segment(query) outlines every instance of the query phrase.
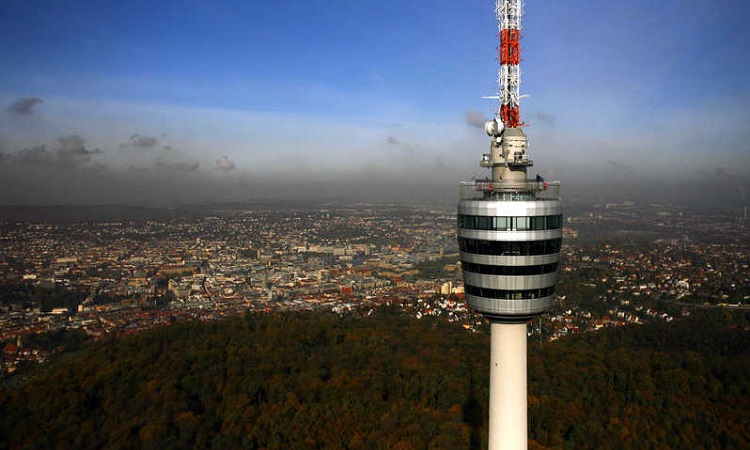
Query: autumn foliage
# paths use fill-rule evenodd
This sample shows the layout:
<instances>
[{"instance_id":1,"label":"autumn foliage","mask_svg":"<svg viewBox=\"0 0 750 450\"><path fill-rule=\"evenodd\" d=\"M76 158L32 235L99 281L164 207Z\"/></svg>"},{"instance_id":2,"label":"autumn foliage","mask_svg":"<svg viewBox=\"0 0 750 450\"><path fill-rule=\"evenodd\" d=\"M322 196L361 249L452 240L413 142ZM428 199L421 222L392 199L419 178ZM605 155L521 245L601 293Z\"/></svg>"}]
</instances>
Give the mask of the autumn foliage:
<instances>
[{"instance_id":1,"label":"autumn foliage","mask_svg":"<svg viewBox=\"0 0 750 450\"><path fill-rule=\"evenodd\" d=\"M0 448L69 448L426 449L480 449L486 445L489 344L487 333L474 334L438 319L417 320L384 308L369 317L343 317L322 313L254 315L224 321L176 323L140 334L99 341L77 352L64 355L28 379L0 391ZM702 321L695 314L683 322L622 329L564 339L554 343L530 342L530 448L661 448L746 448L750 442L750 336L734 317L706 315Z\"/></svg>"}]
</instances>

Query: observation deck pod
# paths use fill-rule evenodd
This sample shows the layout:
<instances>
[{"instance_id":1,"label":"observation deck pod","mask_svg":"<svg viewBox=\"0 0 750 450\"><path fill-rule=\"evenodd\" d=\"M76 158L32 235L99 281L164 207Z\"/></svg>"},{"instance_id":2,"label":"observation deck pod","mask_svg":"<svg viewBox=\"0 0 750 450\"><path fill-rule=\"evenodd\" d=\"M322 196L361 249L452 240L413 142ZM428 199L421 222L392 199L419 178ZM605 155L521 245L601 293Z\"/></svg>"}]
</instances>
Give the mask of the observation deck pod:
<instances>
[{"instance_id":1,"label":"observation deck pod","mask_svg":"<svg viewBox=\"0 0 750 450\"><path fill-rule=\"evenodd\" d=\"M553 289L557 279L562 238L562 206L559 182L515 181L510 183L485 180L460 183L461 199L458 205L458 241L461 257L466 299L470 307L494 321L509 322L525 322L548 309L553 302Z\"/></svg>"}]
</instances>

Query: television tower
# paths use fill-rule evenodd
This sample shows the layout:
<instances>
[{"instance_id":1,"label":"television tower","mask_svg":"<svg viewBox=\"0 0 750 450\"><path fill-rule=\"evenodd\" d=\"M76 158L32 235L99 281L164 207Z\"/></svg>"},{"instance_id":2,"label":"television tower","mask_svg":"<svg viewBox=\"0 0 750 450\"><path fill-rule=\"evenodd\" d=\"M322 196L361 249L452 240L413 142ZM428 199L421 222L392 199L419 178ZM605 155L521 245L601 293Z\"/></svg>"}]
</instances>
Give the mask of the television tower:
<instances>
[{"instance_id":1,"label":"television tower","mask_svg":"<svg viewBox=\"0 0 750 450\"><path fill-rule=\"evenodd\" d=\"M522 11L522 0L495 0L500 44L498 48L498 94L494 96L499 102L495 118L485 123L485 131L491 138L490 153L484 154L479 166L491 169L491 178L460 183L461 199L458 205L458 236L466 298L470 307L484 315L491 323L490 401L489 413L489 450L507 450L528 449L527 374L527 323L550 307L553 300L553 289L556 282L562 238L562 207L559 182L547 182L538 175L532 179L527 178L527 169L533 165L527 151L528 144L520 119L520 42Z\"/></svg>"}]
</instances>

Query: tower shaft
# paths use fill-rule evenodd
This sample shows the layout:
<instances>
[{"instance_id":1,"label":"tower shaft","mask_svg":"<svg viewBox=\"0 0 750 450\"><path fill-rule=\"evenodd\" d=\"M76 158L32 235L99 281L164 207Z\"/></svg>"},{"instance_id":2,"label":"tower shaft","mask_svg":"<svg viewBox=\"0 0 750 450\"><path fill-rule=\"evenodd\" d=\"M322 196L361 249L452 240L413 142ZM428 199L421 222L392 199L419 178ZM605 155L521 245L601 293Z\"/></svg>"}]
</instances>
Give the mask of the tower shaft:
<instances>
[{"instance_id":1,"label":"tower shaft","mask_svg":"<svg viewBox=\"0 0 750 450\"><path fill-rule=\"evenodd\" d=\"M489 450L527 450L527 342L526 323L509 323L491 322L490 394L489 417Z\"/></svg>"}]
</instances>

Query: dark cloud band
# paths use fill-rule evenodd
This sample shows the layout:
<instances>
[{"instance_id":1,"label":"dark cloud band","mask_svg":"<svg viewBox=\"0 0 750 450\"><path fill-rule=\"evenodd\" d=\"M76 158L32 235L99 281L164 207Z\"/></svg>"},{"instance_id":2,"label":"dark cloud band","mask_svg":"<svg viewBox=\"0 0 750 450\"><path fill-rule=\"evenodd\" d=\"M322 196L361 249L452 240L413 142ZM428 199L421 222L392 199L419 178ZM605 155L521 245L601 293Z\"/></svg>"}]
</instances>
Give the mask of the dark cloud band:
<instances>
[{"instance_id":1,"label":"dark cloud band","mask_svg":"<svg viewBox=\"0 0 750 450\"><path fill-rule=\"evenodd\" d=\"M33 113L34 109L37 104L42 103L42 99L38 98L21 98L16 101L9 106L9 110L13 113L20 115L27 115Z\"/></svg>"}]
</instances>

